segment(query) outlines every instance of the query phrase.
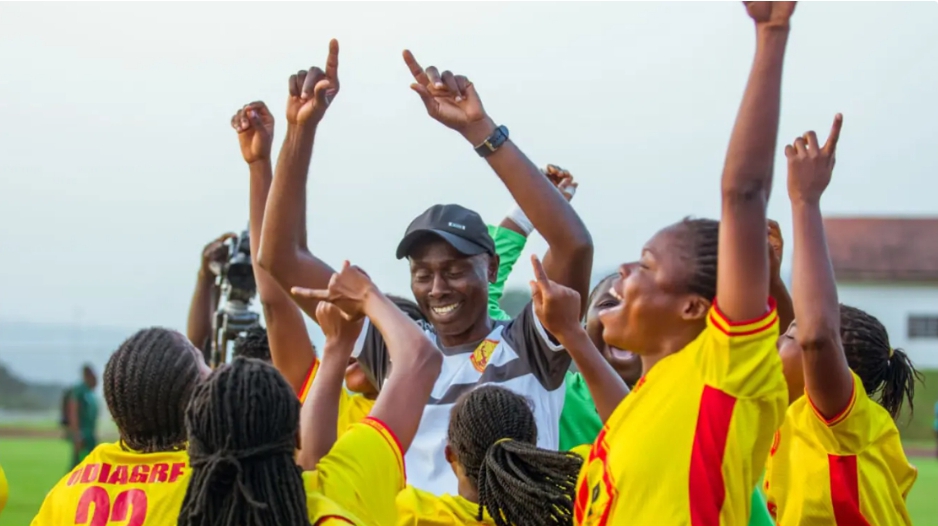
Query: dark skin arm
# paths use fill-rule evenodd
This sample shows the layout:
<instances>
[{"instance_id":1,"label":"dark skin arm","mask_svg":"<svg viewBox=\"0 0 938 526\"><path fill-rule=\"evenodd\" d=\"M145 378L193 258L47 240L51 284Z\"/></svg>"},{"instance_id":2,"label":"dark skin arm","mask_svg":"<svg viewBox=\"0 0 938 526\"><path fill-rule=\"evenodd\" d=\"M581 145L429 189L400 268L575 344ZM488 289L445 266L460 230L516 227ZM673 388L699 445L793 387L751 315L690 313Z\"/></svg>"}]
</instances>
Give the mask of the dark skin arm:
<instances>
[{"instance_id":1,"label":"dark skin arm","mask_svg":"<svg viewBox=\"0 0 938 526\"><path fill-rule=\"evenodd\" d=\"M594 345L579 320L578 311L580 300L578 293L549 279L544 268L536 256L531 256L536 280L531 282L532 297L535 312L545 329L555 336L570 354L587 385L601 419L605 423L629 392L629 388L611 365Z\"/></svg>"},{"instance_id":2,"label":"dark skin arm","mask_svg":"<svg viewBox=\"0 0 938 526\"><path fill-rule=\"evenodd\" d=\"M780 273L784 246L779 225L775 220L768 220L769 232L770 283L769 290L770 295L776 302L780 331L785 331L795 318L794 309L790 295Z\"/></svg>"},{"instance_id":3,"label":"dark skin arm","mask_svg":"<svg viewBox=\"0 0 938 526\"><path fill-rule=\"evenodd\" d=\"M310 253L306 241L306 183L317 127L330 103L338 92L338 44L334 39L330 44L325 72L317 66L290 76L287 112L287 132L278 160L264 215L258 260L260 267L268 272L285 291L296 284L314 288L326 288L334 269ZM306 314L314 319L318 300L296 296L295 301Z\"/></svg>"},{"instance_id":4,"label":"dark skin arm","mask_svg":"<svg viewBox=\"0 0 938 526\"><path fill-rule=\"evenodd\" d=\"M553 280L577 291L581 297L581 312L585 306L592 266L593 248L591 236L580 218L564 197L510 139L485 159L505 185L516 202L548 243L552 256L545 261L545 269ZM404 59L416 81L410 87L419 94L430 116L448 127L457 131L474 147L485 141L495 130L496 124L485 111L473 85L464 76L457 76L448 71L441 73L433 66L423 69L409 51L404 51Z\"/></svg>"},{"instance_id":5,"label":"dark skin arm","mask_svg":"<svg viewBox=\"0 0 938 526\"><path fill-rule=\"evenodd\" d=\"M264 311L273 365L280 371L297 394L302 388L307 374L315 359L315 352L308 335L301 311L286 292L256 261L260 247L264 214L272 177L272 169L270 155L274 123L273 117L262 102L254 102L243 107L232 119L231 125L237 131L241 152L250 172L250 239L253 268L259 300Z\"/></svg>"},{"instance_id":6,"label":"dark skin arm","mask_svg":"<svg viewBox=\"0 0 938 526\"><path fill-rule=\"evenodd\" d=\"M394 365L379 394L370 416L381 421L396 435L404 452L408 449L417 431L424 407L429 397L442 365L442 354L424 333L422 329L376 287L364 272L346 262L341 271L332 277L327 290L313 290L294 287L292 292L294 296L310 297L332 303L342 310L347 319L358 320L367 316L382 336L385 342L390 360Z\"/></svg>"},{"instance_id":7,"label":"dark skin arm","mask_svg":"<svg viewBox=\"0 0 938 526\"><path fill-rule=\"evenodd\" d=\"M853 378L843 350L840 334L840 311L835 278L828 251L819 199L830 182L842 118L837 115L827 144L820 148L815 132L808 132L785 149L789 169L788 186L792 208L794 237L793 288L797 324L795 337L802 349L803 371L807 395L824 418L833 418L847 408L854 389Z\"/></svg>"},{"instance_id":8,"label":"dark skin arm","mask_svg":"<svg viewBox=\"0 0 938 526\"><path fill-rule=\"evenodd\" d=\"M362 328L362 321L350 321L344 318L341 311L334 305L327 302L320 302L317 308L317 321L326 336L322 359L317 373L301 411L301 447L297 457L297 463L305 470L314 470L321 458L328 454L337 439L338 409L342 392L345 371L354 348L355 342Z\"/></svg>"},{"instance_id":9,"label":"dark skin arm","mask_svg":"<svg viewBox=\"0 0 938 526\"><path fill-rule=\"evenodd\" d=\"M236 237L235 233L226 233L211 242L203 249L200 267L197 278L197 283L190 304L187 322L187 336L191 343L201 350L208 364L210 348L207 344L212 336L212 318L217 307L216 302L216 276L211 272L210 265L214 262L223 263L228 256L227 241Z\"/></svg>"},{"instance_id":10,"label":"dark skin arm","mask_svg":"<svg viewBox=\"0 0 938 526\"><path fill-rule=\"evenodd\" d=\"M746 2L747 9L756 26L756 50L755 57L728 148L722 179L722 209L719 238L717 300L720 309L729 320L739 322L756 319L764 315L769 294L769 261L765 246L767 226L766 209L771 188L774 158L778 130L782 68L789 31L789 19L794 9L795 2Z\"/></svg>"}]
</instances>

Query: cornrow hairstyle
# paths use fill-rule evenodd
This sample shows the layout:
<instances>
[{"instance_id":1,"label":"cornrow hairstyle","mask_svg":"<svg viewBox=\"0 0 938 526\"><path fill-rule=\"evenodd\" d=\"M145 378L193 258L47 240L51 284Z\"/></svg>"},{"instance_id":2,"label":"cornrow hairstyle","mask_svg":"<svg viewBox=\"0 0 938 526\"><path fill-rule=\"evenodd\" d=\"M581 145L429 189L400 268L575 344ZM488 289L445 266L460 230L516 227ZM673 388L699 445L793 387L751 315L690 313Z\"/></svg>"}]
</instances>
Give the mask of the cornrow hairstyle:
<instances>
[{"instance_id":1,"label":"cornrow hairstyle","mask_svg":"<svg viewBox=\"0 0 938 526\"><path fill-rule=\"evenodd\" d=\"M432 327L427 318L415 302L399 296L388 294L388 298L400 309L419 325L421 328L426 329Z\"/></svg>"},{"instance_id":2,"label":"cornrow hairstyle","mask_svg":"<svg viewBox=\"0 0 938 526\"><path fill-rule=\"evenodd\" d=\"M597 284L591 291L588 297L587 303L587 307L591 306L595 300L598 294L601 289L608 285L608 283L618 276L618 273L613 273L606 276L600 280ZM583 321L585 324L588 313L588 308L583 315Z\"/></svg>"},{"instance_id":3,"label":"cornrow hairstyle","mask_svg":"<svg viewBox=\"0 0 938 526\"><path fill-rule=\"evenodd\" d=\"M688 284L690 290L711 302L716 297L717 287L717 268L719 229L719 221L710 219L685 217L682 223L688 231L691 241L691 256L694 263L693 271Z\"/></svg>"},{"instance_id":4,"label":"cornrow hairstyle","mask_svg":"<svg viewBox=\"0 0 938 526\"><path fill-rule=\"evenodd\" d=\"M125 340L109 359L104 372L103 388L106 404L120 432L122 446L143 453L178 450L185 448L186 438L184 415L186 406L200 378L197 352L184 336L173 330L155 327L141 330Z\"/></svg>"},{"instance_id":5,"label":"cornrow hairstyle","mask_svg":"<svg viewBox=\"0 0 938 526\"><path fill-rule=\"evenodd\" d=\"M865 391L889 412L894 419L899 417L904 401L908 402L910 410L914 409L913 399L916 379L923 382L923 377L914 367L907 355L900 349L891 349L886 329L877 318L857 308L841 304L840 308L841 340L848 364L861 380Z\"/></svg>"},{"instance_id":6,"label":"cornrow hairstyle","mask_svg":"<svg viewBox=\"0 0 938 526\"><path fill-rule=\"evenodd\" d=\"M573 525L573 502L577 477L583 460L573 453L544 450L537 447L537 427L532 410L526 398L504 388L492 385L483 385L460 397L453 409L448 430L449 446L465 469L468 478L478 491L478 520L483 520L483 510L487 511L497 526L528 526Z\"/></svg>"},{"instance_id":7,"label":"cornrow hairstyle","mask_svg":"<svg viewBox=\"0 0 938 526\"><path fill-rule=\"evenodd\" d=\"M267 330L259 326L250 328L236 338L233 347L233 357L241 357L258 359L269 363L272 361Z\"/></svg>"},{"instance_id":8,"label":"cornrow hairstyle","mask_svg":"<svg viewBox=\"0 0 938 526\"><path fill-rule=\"evenodd\" d=\"M300 405L291 387L273 366L257 359L235 358L231 364L217 369L208 380L198 387L186 412L186 423L189 433L189 454L192 473L179 516L178 526L289 526L309 525L306 496L300 470L294 459L299 421Z\"/></svg>"}]
</instances>

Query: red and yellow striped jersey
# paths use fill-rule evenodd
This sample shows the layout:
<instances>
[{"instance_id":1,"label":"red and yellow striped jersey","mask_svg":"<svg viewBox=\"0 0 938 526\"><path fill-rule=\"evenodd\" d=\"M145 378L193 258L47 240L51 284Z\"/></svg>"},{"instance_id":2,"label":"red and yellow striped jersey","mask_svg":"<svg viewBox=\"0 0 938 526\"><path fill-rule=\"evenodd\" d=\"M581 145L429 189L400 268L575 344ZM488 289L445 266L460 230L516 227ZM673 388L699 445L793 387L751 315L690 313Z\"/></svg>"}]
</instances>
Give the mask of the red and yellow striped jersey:
<instances>
[{"instance_id":1,"label":"red and yellow striped jersey","mask_svg":"<svg viewBox=\"0 0 938 526\"><path fill-rule=\"evenodd\" d=\"M351 425L362 421L369 415L376 401L367 398L359 394L349 392L343 388L340 395L338 411L337 430L337 437L341 437L351 426ZM298 396L301 404L305 402L313 381L315 378L320 363L317 358L312 365L303 384Z\"/></svg>"},{"instance_id":2,"label":"red and yellow striped jersey","mask_svg":"<svg viewBox=\"0 0 938 526\"><path fill-rule=\"evenodd\" d=\"M854 391L849 405L842 413L829 420L817 412L807 395L796 400L787 411L785 422L775 436L768 460L764 485L769 507L779 526L911 526L905 500L917 476L917 470L910 465L905 455L895 423L887 411L868 397L859 378L854 374Z\"/></svg>"},{"instance_id":3,"label":"red and yellow striped jersey","mask_svg":"<svg viewBox=\"0 0 938 526\"><path fill-rule=\"evenodd\" d=\"M753 488L757 485L775 431L783 421L788 399L787 387L777 352L778 320L773 301L767 314L759 319L743 323L731 323L714 304L708 316L707 326L695 340L679 352L661 360L639 382L611 416L592 447L579 478L575 503L575 525L648 526L673 525L708 526L740 526L748 523Z\"/></svg>"}]
</instances>

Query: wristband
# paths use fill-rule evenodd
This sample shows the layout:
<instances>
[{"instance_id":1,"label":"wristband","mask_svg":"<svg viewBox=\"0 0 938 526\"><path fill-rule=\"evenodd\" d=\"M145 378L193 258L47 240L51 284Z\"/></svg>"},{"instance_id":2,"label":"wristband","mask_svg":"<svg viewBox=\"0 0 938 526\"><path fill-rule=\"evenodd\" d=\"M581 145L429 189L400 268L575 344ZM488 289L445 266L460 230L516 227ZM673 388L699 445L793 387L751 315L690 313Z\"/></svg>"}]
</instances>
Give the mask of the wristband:
<instances>
[{"instance_id":1,"label":"wristband","mask_svg":"<svg viewBox=\"0 0 938 526\"><path fill-rule=\"evenodd\" d=\"M534 227L526 215L519 206L516 205L506 216L513 221L526 236L530 235L534 231Z\"/></svg>"}]
</instances>

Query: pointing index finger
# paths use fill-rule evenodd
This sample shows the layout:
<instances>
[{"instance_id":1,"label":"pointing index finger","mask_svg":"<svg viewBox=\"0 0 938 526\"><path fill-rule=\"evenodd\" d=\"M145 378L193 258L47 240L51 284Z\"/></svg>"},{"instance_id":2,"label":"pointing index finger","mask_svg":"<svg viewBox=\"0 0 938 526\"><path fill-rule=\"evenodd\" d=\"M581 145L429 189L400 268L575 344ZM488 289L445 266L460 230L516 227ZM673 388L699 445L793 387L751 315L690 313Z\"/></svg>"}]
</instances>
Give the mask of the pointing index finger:
<instances>
[{"instance_id":1,"label":"pointing index finger","mask_svg":"<svg viewBox=\"0 0 938 526\"><path fill-rule=\"evenodd\" d=\"M403 55L404 60L417 83L425 87L429 82L428 78L423 68L419 64L410 50L404 50Z\"/></svg>"},{"instance_id":2,"label":"pointing index finger","mask_svg":"<svg viewBox=\"0 0 938 526\"><path fill-rule=\"evenodd\" d=\"M327 78L334 79L338 78L338 65L339 45L336 39L332 39L329 44L329 51L325 68L325 73Z\"/></svg>"},{"instance_id":3,"label":"pointing index finger","mask_svg":"<svg viewBox=\"0 0 938 526\"><path fill-rule=\"evenodd\" d=\"M295 287L290 290L291 295L302 298L305 298L322 301L329 301L329 294L328 290L322 289L310 289L302 287Z\"/></svg>"},{"instance_id":4,"label":"pointing index finger","mask_svg":"<svg viewBox=\"0 0 938 526\"><path fill-rule=\"evenodd\" d=\"M828 154L833 153L836 149L840 134L843 122L843 115L839 113L835 115L833 124L828 138L823 148L824 152Z\"/></svg>"},{"instance_id":5,"label":"pointing index finger","mask_svg":"<svg viewBox=\"0 0 938 526\"><path fill-rule=\"evenodd\" d=\"M546 285L550 281L537 255L532 255L531 259L535 278L538 283Z\"/></svg>"}]
</instances>

